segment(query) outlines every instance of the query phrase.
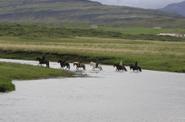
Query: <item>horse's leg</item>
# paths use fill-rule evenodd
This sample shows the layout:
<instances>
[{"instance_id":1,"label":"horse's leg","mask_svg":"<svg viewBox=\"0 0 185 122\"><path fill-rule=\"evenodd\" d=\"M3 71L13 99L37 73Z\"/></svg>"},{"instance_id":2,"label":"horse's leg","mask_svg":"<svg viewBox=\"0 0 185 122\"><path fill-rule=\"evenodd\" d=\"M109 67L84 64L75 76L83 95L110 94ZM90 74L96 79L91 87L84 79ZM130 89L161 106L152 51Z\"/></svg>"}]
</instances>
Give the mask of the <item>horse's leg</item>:
<instances>
[{"instance_id":1,"label":"horse's leg","mask_svg":"<svg viewBox=\"0 0 185 122\"><path fill-rule=\"evenodd\" d=\"M142 72L142 70L139 66L139 71Z\"/></svg>"},{"instance_id":2,"label":"horse's leg","mask_svg":"<svg viewBox=\"0 0 185 122\"><path fill-rule=\"evenodd\" d=\"M49 64L46 64L46 67L49 68Z\"/></svg>"},{"instance_id":3,"label":"horse's leg","mask_svg":"<svg viewBox=\"0 0 185 122\"><path fill-rule=\"evenodd\" d=\"M99 70L102 71L103 70L101 66L99 66Z\"/></svg>"},{"instance_id":4,"label":"horse's leg","mask_svg":"<svg viewBox=\"0 0 185 122\"><path fill-rule=\"evenodd\" d=\"M60 66L62 69L62 64L60 62Z\"/></svg>"},{"instance_id":5,"label":"horse's leg","mask_svg":"<svg viewBox=\"0 0 185 122\"><path fill-rule=\"evenodd\" d=\"M126 67L124 67L124 70L127 71Z\"/></svg>"}]
</instances>

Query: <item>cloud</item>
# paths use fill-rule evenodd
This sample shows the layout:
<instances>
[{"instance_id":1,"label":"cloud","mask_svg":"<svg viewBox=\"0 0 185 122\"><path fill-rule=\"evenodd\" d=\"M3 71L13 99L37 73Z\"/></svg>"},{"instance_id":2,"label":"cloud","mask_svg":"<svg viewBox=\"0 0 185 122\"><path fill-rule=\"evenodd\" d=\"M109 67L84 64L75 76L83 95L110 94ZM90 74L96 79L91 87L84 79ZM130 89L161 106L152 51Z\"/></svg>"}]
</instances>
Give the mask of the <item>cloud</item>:
<instances>
[{"instance_id":1,"label":"cloud","mask_svg":"<svg viewBox=\"0 0 185 122\"><path fill-rule=\"evenodd\" d=\"M94 1L98 1L103 3L103 4L118 5L122 5L131 6L145 8L153 8L153 9L157 8L161 8L167 5L167 4L179 2L184 1L182 0L91 0Z\"/></svg>"}]
</instances>

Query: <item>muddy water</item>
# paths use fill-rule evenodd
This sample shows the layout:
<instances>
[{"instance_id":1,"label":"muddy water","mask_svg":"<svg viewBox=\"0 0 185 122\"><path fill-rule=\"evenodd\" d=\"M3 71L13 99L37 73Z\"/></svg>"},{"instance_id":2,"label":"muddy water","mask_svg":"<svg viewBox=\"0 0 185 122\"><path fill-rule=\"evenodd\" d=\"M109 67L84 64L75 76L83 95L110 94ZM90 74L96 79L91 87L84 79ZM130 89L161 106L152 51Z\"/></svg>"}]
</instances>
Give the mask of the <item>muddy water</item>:
<instances>
[{"instance_id":1,"label":"muddy water","mask_svg":"<svg viewBox=\"0 0 185 122\"><path fill-rule=\"evenodd\" d=\"M100 72L91 71L89 67L85 73L93 77L69 78L64 78L50 79L27 81L13 81L16 86L16 91L4 94L0 94L0 122L185 122L185 74L184 74L150 71L145 70L141 73L134 73L130 71L126 72L115 72L113 68L109 66L103 66L104 71ZM32 61L8 60L0 59L0 61L4 61L38 65L37 62ZM56 63L52 63L52 67L58 68L60 66Z\"/></svg>"}]
</instances>

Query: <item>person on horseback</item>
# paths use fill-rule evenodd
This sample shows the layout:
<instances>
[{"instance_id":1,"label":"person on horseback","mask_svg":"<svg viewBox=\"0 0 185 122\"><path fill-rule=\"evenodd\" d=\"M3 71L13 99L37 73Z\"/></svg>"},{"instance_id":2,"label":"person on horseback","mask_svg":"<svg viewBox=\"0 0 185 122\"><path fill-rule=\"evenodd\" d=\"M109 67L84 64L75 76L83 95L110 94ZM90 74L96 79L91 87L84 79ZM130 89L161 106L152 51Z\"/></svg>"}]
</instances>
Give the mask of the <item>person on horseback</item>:
<instances>
[{"instance_id":1,"label":"person on horseback","mask_svg":"<svg viewBox=\"0 0 185 122\"><path fill-rule=\"evenodd\" d=\"M136 66L134 67L138 67L138 62L136 61L134 65Z\"/></svg>"},{"instance_id":2,"label":"person on horseback","mask_svg":"<svg viewBox=\"0 0 185 122\"><path fill-rule=\"evenodd\" d=\"M44 54L42 57L42 61L45 61L46 58Z\"/></svg>"},{"instance_id":3,"label":"person on horseback","mask_svg":"<svg viewBox=\"0 0 185 122\"><path fill-rule=\"evenodd\" d=\"M123 66L123 61L121 60L119 64L121 66Z\"/></svg>"}]
</instances>

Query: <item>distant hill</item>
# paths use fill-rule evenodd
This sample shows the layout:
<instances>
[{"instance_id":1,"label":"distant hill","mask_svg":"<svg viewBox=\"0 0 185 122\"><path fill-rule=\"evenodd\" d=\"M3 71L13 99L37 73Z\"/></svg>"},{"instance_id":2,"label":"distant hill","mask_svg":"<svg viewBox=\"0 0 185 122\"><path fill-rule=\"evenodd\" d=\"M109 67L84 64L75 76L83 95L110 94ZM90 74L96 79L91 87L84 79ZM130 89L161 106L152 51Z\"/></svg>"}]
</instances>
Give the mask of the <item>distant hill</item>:
<instances>
[{"instance_id":1,"label":"distant hill","mask_svg":"<svg viewBox=\"0 0 185 122\"><path fill-rule=\"evenodd\" d=\"M177 3L167 5L167 6L162 9L163 11L171 13L175 13L181 15L185 17L185 1Z\"/></svg>"},{"instance_id":2,"label":"distant hill","mask_svg":"<svg viewBox=\"0 0 185 122\"><path fill-rule=\"evenodd\" d=\"M185 23L185 19L180 16L169 14L156 10L151 10L135 8L123 6L113 6L103 5L98 2L94 2L87 0L0 0L0 22L24 22L55 23L61 23L65 22L80 23L103 24L111 24L129 26L159 26L166 27L177 26L182 27L181 23Z\"/></svg>"}]
</instances>

